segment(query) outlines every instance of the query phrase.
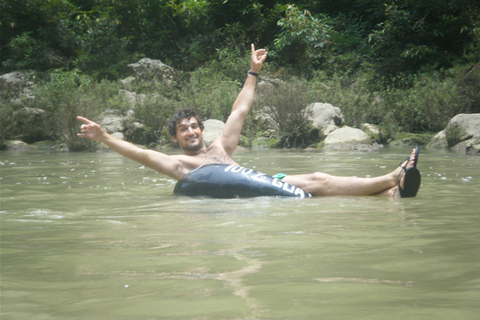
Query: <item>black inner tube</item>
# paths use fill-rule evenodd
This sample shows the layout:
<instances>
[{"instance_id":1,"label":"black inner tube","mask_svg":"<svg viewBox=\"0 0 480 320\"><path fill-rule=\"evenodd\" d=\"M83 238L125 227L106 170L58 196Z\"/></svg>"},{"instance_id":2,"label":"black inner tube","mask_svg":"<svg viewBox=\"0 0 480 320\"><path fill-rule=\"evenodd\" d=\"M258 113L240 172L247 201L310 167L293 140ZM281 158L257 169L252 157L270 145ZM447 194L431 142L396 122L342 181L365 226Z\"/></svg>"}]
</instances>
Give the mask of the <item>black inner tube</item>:
<instances>
[{"instance_id":1,"label":"black inner tube","mask_svg":"<svg viewBox=\"0 0 480 320\"><path fill-rule=\"evenodd\" d=\"M313 196L311 194L280 180L254 170L236 165L220 164L211 164L202 166L191 171L182 177L177 183L174 189L174 194L192 196L207 196L217 198L238 198L266 196L306 198Z\"/></svg>"}]
</instances>

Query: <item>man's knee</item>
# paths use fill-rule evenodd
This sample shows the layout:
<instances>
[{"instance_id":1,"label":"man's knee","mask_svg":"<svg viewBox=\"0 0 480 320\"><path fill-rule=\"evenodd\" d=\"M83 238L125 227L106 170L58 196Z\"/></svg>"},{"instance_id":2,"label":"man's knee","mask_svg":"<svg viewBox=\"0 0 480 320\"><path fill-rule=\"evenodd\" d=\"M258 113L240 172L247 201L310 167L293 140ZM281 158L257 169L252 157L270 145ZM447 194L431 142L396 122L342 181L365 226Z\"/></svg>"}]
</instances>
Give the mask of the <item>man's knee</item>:
<instances>
[{"instance_id":1,"label":"man's knee","mask_svg":"<svg viewBox=\"0 0 480 320\"><path fill-rule=\"evenodd\" d=\"M312 181L321 182L325 182L329 181L331 176L328 174L321 172L315 172L311 175L311 179Z\"/></svg>"}]
</instances>

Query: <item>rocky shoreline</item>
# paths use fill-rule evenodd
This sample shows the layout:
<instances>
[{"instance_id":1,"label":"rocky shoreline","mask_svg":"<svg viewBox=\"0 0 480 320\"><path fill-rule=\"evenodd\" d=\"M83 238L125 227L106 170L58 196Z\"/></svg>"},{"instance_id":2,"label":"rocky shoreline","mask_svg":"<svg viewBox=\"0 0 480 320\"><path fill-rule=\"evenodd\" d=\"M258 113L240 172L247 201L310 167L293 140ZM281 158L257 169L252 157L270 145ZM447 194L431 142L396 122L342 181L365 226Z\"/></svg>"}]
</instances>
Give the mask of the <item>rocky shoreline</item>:
<instances>
[{"instance_id":1,"label":"rocky shoreline","mask_svg":"<svg viewBox=\"0 0 480 320\"><path fill-rule=\"evenodd\" d=\"M378 144L380 131L375 125L366 123L357 128L347 126L341 109L328 103L317 102L307 106L305 114L313 129L319 132L318 136L323 138L318 144L309 146L308 150L324 150L369 152L376 151L385 145ZM427 135L405 134L390 142L391 146L406 145L423 145L430 149L449 150L470 155L480 155L480 114L459 114L451 119L445 129L434 135ZM140 94L122 89L117 93L128 105L127 111L109 109L102 112L95 120L109 133L120 139L124 139L139 145L143 145L146 127L135 118L135 106L142 104L146 98L144 94ZM125 79L121 82L126 82L138 80L147 81L160 81L169 87L176 82L175 74L172 68L165 65L160 60L142 59L138 63L129 65L133 70L134 76ZM15 72L0 76L0 91L9 93L16 92L13 96L22 101L35 98L32 94L31 88L33 84L26 75L20 72ZM41 140L42 135L48 136L48 134L40 131L38 124L47 121L49 116L45 110L25 106L16 111L14 115L26 127L30 128L31 141ZM61 143L53 141L41 141L29 144L24 141L0 139L4 142L3 150L20 151L40 149L51 149L69 151L67 146ZM220 135L225 123L215 119L205 120L204 138L207 145ZM275 144L275 138L256 138L252 140L243 137L239 145L248 148L268 148ZM258 110L253 113L255 119L266 124L266 126L274 129L275 125L267 110ZM261 88L269 86L272 80L264 79L258 83L259 94L263 93ZM99 144L95 148L101 151L107 150Z\"/></svg>"}]
</instances>

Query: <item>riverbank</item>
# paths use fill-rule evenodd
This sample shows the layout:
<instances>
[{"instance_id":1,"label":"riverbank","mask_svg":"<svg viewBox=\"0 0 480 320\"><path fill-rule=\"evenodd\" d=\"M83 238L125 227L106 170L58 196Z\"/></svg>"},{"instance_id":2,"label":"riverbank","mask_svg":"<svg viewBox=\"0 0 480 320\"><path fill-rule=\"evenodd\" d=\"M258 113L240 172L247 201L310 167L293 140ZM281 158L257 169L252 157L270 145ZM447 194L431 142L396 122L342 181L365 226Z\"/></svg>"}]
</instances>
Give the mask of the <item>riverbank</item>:
<instances>
[{"instance_id":1,"label":"riverbank","mask_svg":"<svg viewBox=\"0 0 480 320\"><path fill-rule=\"evenodd\" d=\"M267 148L327 148L352 150L363 149L367 151L392 144L427 145L436 137L436 148L450 148L473 137L475 132L459 139L438 136L456 115L477 110L471 106L478 98L473 93L474 77L480 70L458 69L403 78L404 85L389 87L376 81L372 73L348 78L317 72L311 80L283 77L266 70L259 79L253 108L245 123L241 146ZM120 81L96 81L76 71L55 71L48 73L18 72L0 76L0 147L21 149L20 144L6 141L19 140L31 145L43 141L55 141L55 148L71 151L95 151L98 147L94 142L76 137L79 125L76 116L82 115L100 123L111 133L123 139L151 148L172 147L166 128L167 122L174 110L183 107L194 107L205 118L225 122L233 102L241 87L239 82L207 66L188 73L181 73L157 60L143 59L135 64L131 64L132 75ZM332 131L350 141L333 140L333 148L329 143ZM360 135L352 140L353 133Z\"/></svg>"}]
</instances>

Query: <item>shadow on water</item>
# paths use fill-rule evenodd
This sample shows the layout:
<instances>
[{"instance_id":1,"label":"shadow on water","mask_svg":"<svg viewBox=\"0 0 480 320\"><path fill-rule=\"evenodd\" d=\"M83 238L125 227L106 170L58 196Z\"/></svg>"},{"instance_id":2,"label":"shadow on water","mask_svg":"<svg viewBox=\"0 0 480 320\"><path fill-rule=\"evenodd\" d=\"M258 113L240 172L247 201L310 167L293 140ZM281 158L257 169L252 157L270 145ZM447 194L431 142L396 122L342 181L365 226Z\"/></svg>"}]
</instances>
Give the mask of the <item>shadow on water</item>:
<instances>
[{"instance_id":1,"label":"shadow on water","mask_svg":"<svg viewBox=\"0 0 480 320\"><path fill-rule=\"evenodd\" d=\"M250 199L215 199L172 196L174 181L115 154L0 153L1 213L1 319L386 319L463 319L473 319L479 314L480 282L480 221L478 210L480 191L480 157L467 157L449 153L426 152L422 151L419 165L422 172L422 185L417 198L396 200L368 197L332 197L305 199L254 198ZM270 174L281 172L288 174L321 171L336 175L374 176L390 172L410 151L406 149L388 149L378 153L252 152L235 154L235 158L241 165Z\"/></svg>"}]
</instances>

